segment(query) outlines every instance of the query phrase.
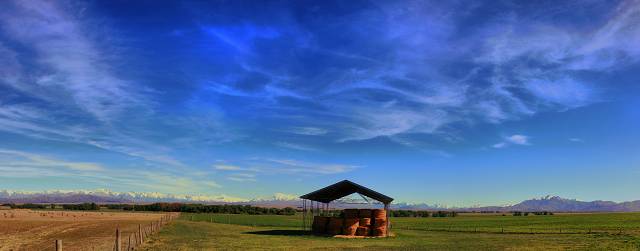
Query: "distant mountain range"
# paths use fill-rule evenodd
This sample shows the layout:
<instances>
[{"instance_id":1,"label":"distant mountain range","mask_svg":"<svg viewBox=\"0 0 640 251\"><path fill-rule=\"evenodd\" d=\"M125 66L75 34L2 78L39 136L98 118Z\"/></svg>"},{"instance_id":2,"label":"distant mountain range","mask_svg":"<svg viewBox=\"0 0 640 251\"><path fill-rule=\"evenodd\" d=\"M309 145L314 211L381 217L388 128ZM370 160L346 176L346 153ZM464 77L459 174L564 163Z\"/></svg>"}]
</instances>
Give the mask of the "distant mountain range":
<instances>
[{"instance_id":1,"label":"distant mountain range","mask_svg":"<svg viewBox=\"0 0 640 251\"><path fill-rule=\"evenodd\" d=\"M114 192L106 190L86 191L61 191L27 192L0 190L0 203L82 203L86 202L103 203L138 203L171 202L217 204L246 204L267 207L300 207L302 203L296 196L278 193L271 197L248 200L224 196L207 196L179 195L156 193L134 192ZM464 207L449 207L437 205L401 203L392 203L392 209L415 210L445 210L468 211L539 211L562 212L623 212L640 211L640 200L619 203L601 200L588 202L562 198L557 196L546 196L541 198L526 200L518 204L506 206ZM356 205L345 203L332 203L330 207L337 208L362 207L376 207L376 205Z\"/></svg>"},{"instance_id":2,"label":"distant mountain range","mask_svg":"<svg viewBox=\"0 0 640 251\"><path fill-rule=\"evenodd\" d=\"M502 211L500 212L515 211L529 212L536 211L563 212L625 212L640 211L640 200L618 203L611 201L602 201L600 200L587 202L573 199L568 199L557 196L546 196L541 198L526 200L515 205L503 206L470 207L464 208L456 208L430 207L426 205L396 205L396 208L409 210L414 209L445 210L470 211Z\"/></svg>"},{"instance_id":3,"label":"distant mountain range","mask_svg":"<svg viewBox=\"0 0 640 251\"><path fill-rule=\"evenodd\" d=\"M204 203L223 203L246 202L246 200L242 199L225 196L210 196L182 195L168 194L149 192L114 192L107 190L81 191L53 191L31 192L0 190L0 203L82 203L86 202L105 203L141 203L164 202L181 202Z\"/></svg>"}]
</instances>

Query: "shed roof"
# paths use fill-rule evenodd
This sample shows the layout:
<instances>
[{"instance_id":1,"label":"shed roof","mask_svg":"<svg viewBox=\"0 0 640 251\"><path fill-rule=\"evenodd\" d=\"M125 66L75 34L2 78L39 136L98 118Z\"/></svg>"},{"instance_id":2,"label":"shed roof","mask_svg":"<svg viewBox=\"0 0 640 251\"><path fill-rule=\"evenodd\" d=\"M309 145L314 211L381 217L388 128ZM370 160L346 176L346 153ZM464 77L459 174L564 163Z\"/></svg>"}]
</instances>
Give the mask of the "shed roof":
<instances>
[{"instance_id":1,"label":"shed roof","mask_svg":"<svg viewBox=\"0 0 640 251\"><path fill-rule=\"evenodd\" d=\"M355 183L348 180L344 180L337 183L307 194L300 197L301 198L324 203L328 203L332 201L349 195L354 193L358 193L381 202L385 204L389 204L394 199L392 198Z\"/></svg>"}]
</instances>

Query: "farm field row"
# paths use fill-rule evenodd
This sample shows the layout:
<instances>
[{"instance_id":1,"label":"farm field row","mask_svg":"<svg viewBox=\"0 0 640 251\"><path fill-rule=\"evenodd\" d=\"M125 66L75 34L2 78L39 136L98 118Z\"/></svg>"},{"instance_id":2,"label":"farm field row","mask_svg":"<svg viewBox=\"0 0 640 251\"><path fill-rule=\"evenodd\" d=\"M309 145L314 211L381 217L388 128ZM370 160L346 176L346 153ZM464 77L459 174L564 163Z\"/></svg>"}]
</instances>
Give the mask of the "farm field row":
<instances>
[{"instance_id":1,"label":"farm field row","mask_svg":"<svg viewBox=\"0 0 640 251\"><path fill-rule=\"evenodd\" d=\"M116 228L120 229L123 237L138 231L138 225L145 226L151 222L159 220L166 213L136 213L80 211L57 211L25 210L0 210L0 251L17 250L55 250L55 240L62 240L64 250L111 250L114 246Z\"/></svg>"},{"instance_id":2,"label":"farm field row","mask_svg":"<svg viewBox=\"0 0 640 251\"><path fill-rule=\"evenodd\" d=\"M628 214L587 214L521 217L507 216L461 216L453 218L393 218L395 237L375 239L347 239L311 236L300 230L300 216L263 216L242 215L184 214L181 218L165 228L145 246L145 250L202 250L265 249L288 250L327 249L407 250L568 250L640 250L640 235L636 229L640 229L640 214L630 213ZM489 228L503 226L508 229L526 228L527 222L540 228L555 228L563 226L584 230L593 229L615 229L617 225L624 227L624 232L578 233L557 232L549 233L514 233L459 231L448 231L448 227L455 229L464 229L473 226L483 226ZM435 228L441 226L442 230L423 230L429 227Z\"/></svg>"}]
</instances>

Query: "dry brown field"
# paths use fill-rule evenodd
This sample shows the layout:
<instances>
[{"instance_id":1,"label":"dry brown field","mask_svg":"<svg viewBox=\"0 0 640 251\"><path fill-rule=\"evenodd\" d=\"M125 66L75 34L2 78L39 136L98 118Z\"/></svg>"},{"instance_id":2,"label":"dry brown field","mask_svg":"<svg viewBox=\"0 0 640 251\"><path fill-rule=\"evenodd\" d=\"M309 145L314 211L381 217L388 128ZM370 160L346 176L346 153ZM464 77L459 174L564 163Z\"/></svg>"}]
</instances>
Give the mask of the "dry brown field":
<instances>
[{"instance_id":1,"label":"dry brown field","mask_svg":"<svg viewBox=\"0 0 640 251\"><path fill-rule=\"evenodd\" d=\"M106 212L66 211L46 211L22 209L16 210L0 210L0 251L19 250L55 250L55 240L62 240L64 250L112 250L114 246L116 228L119 228L124 239L122 243L127 244L129 234L138 231L138 224L144 225L157 220L167 214L159 213L140 213Z\"/></svg>"}]
</instances>

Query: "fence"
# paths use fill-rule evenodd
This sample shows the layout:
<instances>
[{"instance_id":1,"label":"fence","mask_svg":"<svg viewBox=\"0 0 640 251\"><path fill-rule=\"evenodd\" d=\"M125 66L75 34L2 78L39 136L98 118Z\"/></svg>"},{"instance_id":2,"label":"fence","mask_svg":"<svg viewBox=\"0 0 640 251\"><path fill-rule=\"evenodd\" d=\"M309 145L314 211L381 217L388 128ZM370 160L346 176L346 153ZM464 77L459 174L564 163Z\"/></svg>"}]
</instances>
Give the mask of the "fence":
<instances>
[{"instance_id":1,"label":"fence","mask_svg":"<svg viewBox=\"0 0 640 251\"><path fill-rule=\"evenodd\" d=\"M158 221L153 221L148 224L143 225L141 224L138 225L137 231L132 232L123 237L123 235L119 227L116 227L114 244L113 249L115 251L134 250L139 247L151 236L156 233L160 231L162 227L166 225L173 220L179 217L181 213L172 213L162 216ZM63 251L62 240L56 240L55 245L56 251Z\"/></svg>"}]
</instances>

